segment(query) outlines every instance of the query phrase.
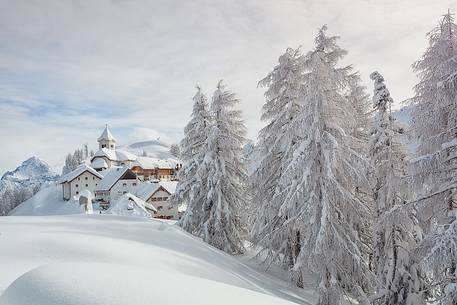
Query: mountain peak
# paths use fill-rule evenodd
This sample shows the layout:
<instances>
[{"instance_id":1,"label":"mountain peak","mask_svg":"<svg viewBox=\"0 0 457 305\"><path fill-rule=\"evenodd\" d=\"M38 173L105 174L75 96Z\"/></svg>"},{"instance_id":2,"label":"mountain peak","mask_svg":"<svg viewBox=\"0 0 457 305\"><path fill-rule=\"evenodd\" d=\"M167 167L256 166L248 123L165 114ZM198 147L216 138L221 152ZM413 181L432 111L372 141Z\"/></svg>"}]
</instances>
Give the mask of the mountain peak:
<instances>
[{"instance_id":1,"label":"mountain peak","mask_svg":"<svg viewBox=\"0 0 457 305\"><path fill-rule=\"evenodd\" d=\"M39 179L44 177L46 181L49 178L53 178L57 176L57 174L51 170L50 166L47 163L35 156L32 156L21 163L16 169L12 171L8 171L2 176L2 180L28 180L37 178Z\"/></svg>"}]
</instances>

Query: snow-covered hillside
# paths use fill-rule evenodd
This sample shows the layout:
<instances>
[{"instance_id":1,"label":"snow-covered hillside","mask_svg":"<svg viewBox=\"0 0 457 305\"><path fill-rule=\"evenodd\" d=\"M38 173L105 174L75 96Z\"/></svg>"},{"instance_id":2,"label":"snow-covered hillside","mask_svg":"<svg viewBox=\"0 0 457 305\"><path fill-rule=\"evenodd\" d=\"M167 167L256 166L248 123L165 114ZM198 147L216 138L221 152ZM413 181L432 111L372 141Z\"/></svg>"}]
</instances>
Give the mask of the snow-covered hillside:
<instances>
[{"instance_id":1,"label":"snow-covered hillside","mask_svg":"<svg viewBox=\"0 0 457 305\"><path fill-rule=\"evenodd\" d=\"M43 188L33 196L12 210L8 215L21 216L58 215L77 214L82 212L78 205L72 201L64 201L62 197L62 189L60 185L55 184Z\"/></svg>"},{"instance_id":2,"label":"snow-covered hillside","mask_svg":"<svg viewBox=\"0 0 457 305\"><path fill-rule=\"evenodd\" d=\"M150 157L161 159L172 159L176 158L170 153L170 144L164 142L158 139L156 140L152 140L137 142L127 145L119 146L119 150L120 149L130 152L138 156L142 156L144 152Z\"/></svg>"},{"instance_id":3,"label":"snow-covered hillside","mask_svg":"<svg viewBox=\"0 0 457 305\"><path fill-rule=\"evenodd\" d=\"M47 185L57 180L58 176L47 163L36 157L31 157L25 161L13 171L7 171L0 180L0 215L7 213L18 204L32 196L34 193L44 185Z\"/></svg>"},{"instance_id":4,"label":"snow-covered hillside","mask_svg":"<svg viewBox=\"0 0 457 305\"><path fill-rule=\"evenodd\" d=\"M179 228L164 221L96 214L90 215L15 217L0 217L0 271L0 305L89 305L126 304L133 305L148 304L225 305L305 304L315 303L312 291L289 287L288 283L257 270L185 233Z\"/></svg>"}]
</instances>

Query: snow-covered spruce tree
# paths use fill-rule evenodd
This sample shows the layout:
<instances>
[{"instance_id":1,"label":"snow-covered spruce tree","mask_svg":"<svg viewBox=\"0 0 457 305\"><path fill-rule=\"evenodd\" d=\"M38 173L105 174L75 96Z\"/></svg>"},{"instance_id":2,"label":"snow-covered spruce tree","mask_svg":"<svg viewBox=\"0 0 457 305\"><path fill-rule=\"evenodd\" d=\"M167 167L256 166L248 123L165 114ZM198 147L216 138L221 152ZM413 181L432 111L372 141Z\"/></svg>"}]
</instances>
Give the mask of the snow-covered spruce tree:
<instances>
[{"instance_id":1,"label":"snow-covered spruce tree","mask_svg":"<svg viewBox=\"0 0 457 305\"><path fill-rule=\"evenodd\" d=\"M367 262L361 249L363 242L359 232L367 232L365 219L369 218L371 210L356 194L359 188L369 189L369 182L366 175L368 163L365 157L352 147L354 140L351 133L356 125L357 113L347 96L351 67L337 68L337 62L347 53L336 44L338 37L328 37L325 25L319 32L316 38L316 48L301 58L302 72L299 92L298 113L289 123L288 133L284 136L291 140L283 148L284 153L282 171L272 200L281 204L269 225L274 226L265 238L275 247L287 255L284 259L290 268L292 278L298 286L303 286L304 277L310 273L316 278L319 295L318 305L334 305L341 304L345 295L355 297L362 303L368 302L365 295L372 281Z\"/></svg>"},{"instance_id":2,"label":"snow-covered spruce tree","mask_svg":"<svg viewBox=\"0 0 457 305\"><path fill-rule=\"evenodd\" d=\"M350 133L351 137L349 139L351 142L350 146L361 155L368 157L369 153L368 151L371 129L371 123L372 115L371 104L369 96L366 91L366 87L361 84L362 82L359 73L357 72L349 75L347 92L346 97L354 109L356 116L355 121L355 125L351 127L352 131ZM365 258L369 260L372 258L372 230L373 217L368 217L364 219L365 223L360 227L361 231L359 233L361 241L361 250L363 253ZM355 195L369 207L373 208L373 199L371 185L362 185L357 188ZM366 173L372 184L373 182L373 170L372 166L366 166Z\"/></svg>"},{"instance_id":3,"label":"snow-covered spruce tree","mask_svg":"<svg viewBox=\"0 0 457 305\"><path fill-rule=\"evenodd\" d=\"M411 177L415 199L412 203L418 211L418 217L425 234L425 239L415 253L424 268L431 284L427 288L429 301L435 301L439 300L441 304L454 304L457 297L456 281L457 237L453 232L456 225L457 196L456 192L457 184L456 176L457 154L457 109L456 105L457 91L457 48L457 28L450 13L445 14L439 25L429 33L429 46L421 59L412 66L421 80L415 87L415 95L412 101L415 108L413 115L413 126L420 141L419 151L420 157L413 161L411 167Z\"/></svg>"},{"instance_id":4,"label":"snow-covered spruce tree","mask_svg":"<svg viewBox=\"0 0 457 305\"><path fill-rule=\"evenodd\" d=\"M429 41L429 46L420 60L413 64L413 68L421 80L414 88L416 93L411 102L415 105L413 116L413 128L420 141L419 150L420 155L433 153L441 149L441 144L453 140L457 134L457 109L456 105L457 65L457 61L455 57L457 54L457 27L450 13L447 13L438 26L428 33Z\"/></svg>"},{"instance_id":5,"label":"snow-covered spruce tree","mask_svg":"<svg viewBox=\"0 0 457 305\"><path fill-rule=\"evenodd\" d=\"M245 188L247 176L245 165L242 161L242 147L245 140L246 129L241 118L241 111L233 109L239 102L234 93L228 92L220 81L212 98L211 111L214 119L208 139L204 149L205 155L197 173L203 184L203 191L204 195L201 201L202 206L198 234L204 241L230 254L242 253L244 249L242 236L245 227L240 216L240 211L246 205Z\"/></svg>"},{"instance_id":6,"label":"snow-covered spruce tree","mask_svg":"<svg viewBox=\"0 0 457 305\"><path fill-rule=\"evenodd\" d=\"M373 298L373 304L388 305L425 304L421 291L423 285L418 269L418 265L409 254L416 246L416 240L414 232L418 230L417 221L412 210L405 204L407 200L406 186L404 178L406 174L406 154L403 145L399 140L400 130L391 114L391 105L393 101L385 84L383 76L377 72L373 72L370 77L374 82L373 108L377 111L374 120L370 153L375 171L376 183L373 193L375 207L374 212L373 245L373 264L376 275L376 293Z\"/></svg>"},{"instance_id":7,"label":"snow-covered spruce tree","mask_svg":"<svg viewBox=\"0 0 457 305\"><path fill-rule=\"evenodd\" d=\"M197 171L204 157L204 148L206 143L211 122L211 117L209 112L207 98L201 91L201 87L197 87L197 92L193 98L194 102L191 119L184 129L184 137L180 144L182 149L181 154L183 165L182 169L178 172L179 181L175 193L171 196L170 200L176 204L184 203L187 207L186 211L182 217L178 224L185 230L195 234L198 227L201 223L200 217L202 213L202 198L207 195L201 191L202 187L202 182L197 175Z\"/></svg>"},{"instance_id":8,"label":"snow-covered spruce tree","mask_svg":"<svg viewBox=\"0 0 457 305\"><path fill-rule=\"evenodd\" d=\"M259 133L257 147L261 160L255 171L250 178L250 189L252 193L252 199L251 210L253 227L251 237L254 243L264 249L258 256L266 257L268 265L274 262L293 268L293 260L288 259L293 256L295 246L291 240L284 243L283 236L275 234L282 224L276 217L282 203L279 197L275 197L275 193L279 192L278 183L287 165L285 158L286 149L292 146L295 140L293 136L295 129L300 127L293 123L301 110L300 100L302 76L303 72L300 60L301 56L298 50L288 49L280 56L278 65L263 79L259 82L260 86L269 87L265 93L266 102L263 107L261 119L268 123Z\"/></svg>"}]
</instances>

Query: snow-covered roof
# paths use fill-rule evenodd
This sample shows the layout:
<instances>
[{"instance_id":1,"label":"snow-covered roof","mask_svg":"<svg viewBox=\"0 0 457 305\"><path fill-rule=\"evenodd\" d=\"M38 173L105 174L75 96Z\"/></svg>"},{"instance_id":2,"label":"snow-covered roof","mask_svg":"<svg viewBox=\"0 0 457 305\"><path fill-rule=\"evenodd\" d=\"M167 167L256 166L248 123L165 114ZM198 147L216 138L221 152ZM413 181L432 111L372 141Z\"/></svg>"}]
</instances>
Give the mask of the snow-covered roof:
<instances>
[{"instance_id":1,"label":"snow-covered roof","mask_svg":"<svg viewBox=\"0 0 457 305\"><path fill-rule=\"evenodd\" d=\"M160 181L159 184L167 190L170 194L174 194L175 193L178 182L176 181Z\"/></svg>"},{"instance_id":2,"label":"snow-covered roof","mask_svg":"<svg viewBox=\"0 0 457 305\"><path fill-rule=\"evenodd\" d=\"M145 201L147 200L161 187L159 183L151 182L142 182L138 187L136 191L136 195L140 198Z\"/></svg>"},{"instance_id":3,"label":"snow-covered roof","mask_svg":"<svg viewBox=\"0 0 457 305\"><path fill-rule=\"evenodd\" d=\"M82 174L87 171L99 178L101 179L104 177L93 168L85 164L81 164L81 165L71 172L64 175L60 178L58 182L61 184L67 182L69 182L73 180Z\"/></svg>"},{"instance_id":4,"label":"snow-covered roof","mask_svg":"<svg viewBox=\"0 0 457 305\"><path fill-rule=\"evenodd\" d=\"M96 169L107 168L108 168L108 164L106 162L103 158L96 158L91 162L91 166Z\"/></svg>"},{"instance_id":5,"label":"snow-covered roof","mask_svg":"<svg viewBox=\"0 0 457 305\"><path fill-rule=\"evenodd\" d=\"M154 158L148 157L139 157L132 163L132 167L134 166L138 166L144 169L152 169L157 168L172 169L174 168L176 164L168 160Z\"/></svg>"},{"instance_id":6,"label":"snow-covered roof","mask_svg":"<svg viewBox=\"0 0 457 305\"><path fill-rule=\"evenodd\" d=\"M117 141L111 133L108 127L108 125L106 125L104 130L101 135L97 140L99 142L103 140L106 140L115 142Z\"/></svg>"},{"instance_id":7,"label":"snow-covered roof","mask_svg":"<svg viewBox=\"0 0 457 305\"><path fill-rule=\"evenodd\" d=\"M103 178L98 184L95 188L95 191L106 191L110 190L115 183L130 169L126 167L112 167L102 172L104 177Z\"/></svg>"},{"instance_id":8,"label":"snow-covered roof","mask_svg":"<svg viewBox=\"0 0 457 305\"><path fill-rule=\"evenodd\" d=\"M93 159L92 157L92 161L98 157L105 157L112 161L133 161L139 158L135 155L126 151L114 149L102 148L95 153Z\"/></svg>"},{"instance_id":9,"label":"snow-covered roof","mask_svg":"<svg viewBox=\"0 0 457 305\"><path fill-rule=\"evenodd\" d=\"M160 181L158 182L147 182L141 183L138 187L136 191L136 195L143 200L148 200L154 193L158 191L161 187L167 191L171 194L175 193L177 183L179 182L175 181Z\"/></svg>"},{"instance_id":10,"label":"snow-covered roof","mask_svg":"<svg viewBox=\"0 0 457 305\"><path fill-rule=\"evenodd\" d=\"M107 214L123 215L141 217L146 217L150 219L151 215L146 209L146 205L155 212L157 212L156 208L149 204L147 204L142 200L131 193L127 193L122 196L116 201L111 204L111 206L107 212Z\"/></svg>"}]
</instances>

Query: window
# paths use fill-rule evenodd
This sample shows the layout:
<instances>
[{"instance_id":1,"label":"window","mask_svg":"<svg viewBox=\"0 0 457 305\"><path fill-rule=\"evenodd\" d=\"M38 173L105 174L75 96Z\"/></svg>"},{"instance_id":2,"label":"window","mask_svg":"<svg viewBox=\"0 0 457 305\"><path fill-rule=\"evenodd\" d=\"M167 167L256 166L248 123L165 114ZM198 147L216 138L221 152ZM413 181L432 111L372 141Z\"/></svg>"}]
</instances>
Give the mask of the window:
<instances>
[{"instance_id":1,"label":"window","mask_svg":"<svg viewBox=\"0 0 457 305\"><path fill-rule=\"evenodd\" d=\"M78 180L80 180L80 177L78 177Z\"/></svg>"},{"instance_id":2,"label":"window","mask_svg":"<svg viewBox=\"0 0 457 305\"><path fill-rule=\"evenodd\" d=\"M80 194L78 193L80 192L76 191L76 195Z\"/></svg>"},{"instance_id":3,"label":"window","mask_svg":"<svg viewBox=\"0 0 457 305\"><path fill-rule=\"evenodd\" d=\"M127 183L123 183L123 186L126 187L127 185Z\"/></svg>"},{"instance_id":4,"label":"window","mask_svg":"<svg viewBox=\"0 0 457 305\"><path fill-rule=\"evenodd\" d=\"M78 188L78 184L74 185L77 187L75 188Z\"/></svg>"},{"instance_id":5,"label":"window","mask_svg":"<svg viewBox=\"0 0 457 305\"><path fill-rule=\"evenodd\" d=\"M158 206L157 209L160 210L164 207L162 206Z\"/></svg>"},{"instance_id":6,"label":"window","mask_svg":"<svg viewBox=\"0 0 457 305\"><path fill-rule=\"evenodd\" d=\"M136 183L131 184L134 186L135 186L138 184Z\"/></svg>"},{"instance_id":7,"label":"window","mask_svg":"<svg viewBox=\"0 0 457 305\"><path fill-rule=\"evenodd\" d=\"M85 187L88 187L88 184L85 184Z\"/></svg>"},{"instance_id":8,"label":"window","mask_svg":"<svg viewBox=\"0 0 457 305\"><path fill-rule=\"evenodd\" d=\"M124 191L123 194L126 194L128 192Z\"/></svg>"},{"instance_id":9,"label":"window","mask_svg":"<svg viewBox=\"0 0 457 305\"><path fill-rule=\"evenodd\" d=\"M85 177L85 180L88 180L88 177Z\"/></svg>"}]
</instances>

